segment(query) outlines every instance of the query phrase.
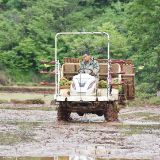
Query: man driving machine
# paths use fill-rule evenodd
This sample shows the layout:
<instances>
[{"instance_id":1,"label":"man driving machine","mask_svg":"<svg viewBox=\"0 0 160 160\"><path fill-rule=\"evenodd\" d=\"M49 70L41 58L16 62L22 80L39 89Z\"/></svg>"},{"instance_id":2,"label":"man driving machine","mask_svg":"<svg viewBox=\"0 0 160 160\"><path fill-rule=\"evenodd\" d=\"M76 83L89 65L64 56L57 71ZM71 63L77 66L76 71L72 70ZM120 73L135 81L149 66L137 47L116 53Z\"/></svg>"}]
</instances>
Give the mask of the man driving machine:
<instances>
[{"instance_id":1,"label":"man driving machine","mask_svg":"<svg viewBox=\"0 0 160 160\"><path fill-rule=\"evenodd\" d=\"M87 73L93 76L95 76L96 80L96 85L98 88L99 73L99 65L98 61L94 60L94 58L92 57L90 57L90 53L88 51L84 51L83 55L84 61L81 62L81 67L80 65L79 72L82 73Z\"/></svg>"}]
</instances>

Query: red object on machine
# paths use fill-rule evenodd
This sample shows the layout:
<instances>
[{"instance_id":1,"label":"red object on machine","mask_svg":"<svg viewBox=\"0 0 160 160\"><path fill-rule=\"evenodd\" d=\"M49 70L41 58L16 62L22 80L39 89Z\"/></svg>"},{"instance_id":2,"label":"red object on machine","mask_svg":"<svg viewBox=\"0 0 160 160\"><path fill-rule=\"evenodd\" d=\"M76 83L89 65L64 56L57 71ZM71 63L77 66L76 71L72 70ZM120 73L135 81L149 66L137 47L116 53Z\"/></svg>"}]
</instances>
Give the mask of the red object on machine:
<instances>
[{"instance_id":1,"label":"red object on machine","mask_svg":"<svg viewBox=\"0 0 160 160\"><path fill-rule=\"evenodd\" d=\"M42 82L39 84L44 85L55 85L55 83L48 83Z\"/></svg>"},{"instance_id":2,"label":"red object on machine","mask_svg":"<svg viewBox=\"0 0 160 160\"><path fill-rule=\"evenodd\" d=\"M48 63L55 64L55 61L48 62L48 61L41 60L42 63Z\"/></svg>"},{"instance_id":3,"label":"red object on machine","mask_svg":"<svg viewBox=\"0 0 160 160\"><path fill-rule=\"evenodd\" d=\"M125 74L125 72L124 71L120 71L120 74Z\"/></svg>"},{"instance_id":4,"label":"red object on machine","mask_svg":"<svg viewBox=\"0 0 160 160\"><path fill-rule=\"evenodd\" d=\"M122 80L120 83L121 84L125 84Z\"/></svg>"},{"instance_id":5,"label":"red object on machine","mask_svg":"<svg viewBox=\"0 0 160 160\"><path fill-rule=\"evenodd\" d=\"M45 74L55 74L55 72L47 73L49 72L40 71L40 73Z\"/></svg>"},{"instance_id":6,"label":"red object on machine","mask_svg":"<svg viewBox=\"0 0 160 160\"><path fill-rule=\"evenodd\" d=\"M116 85L121 85L126 84L122 81L118 84L109 83L109 85L118 86Z\"/></svg>"},{"instance_id":7,"label":"red object on machine","mask_svg":"<svg viewBox=\"0 0 160 160\"><path fill-rule=\"evenodd\" d=\"M125 61L123 60L110 60L109 63L125 63Z\"/></svg>"},{"instance_id":8,"label":"red object on machine","mask_svg":"<svg viewBox=\"0 0 160 160\"><path fill-rule=\"evenodd\" d=\"M121 71L118 73L109 72L109 74L125 74L125 72Z\"/></svg>"}]
</instances>

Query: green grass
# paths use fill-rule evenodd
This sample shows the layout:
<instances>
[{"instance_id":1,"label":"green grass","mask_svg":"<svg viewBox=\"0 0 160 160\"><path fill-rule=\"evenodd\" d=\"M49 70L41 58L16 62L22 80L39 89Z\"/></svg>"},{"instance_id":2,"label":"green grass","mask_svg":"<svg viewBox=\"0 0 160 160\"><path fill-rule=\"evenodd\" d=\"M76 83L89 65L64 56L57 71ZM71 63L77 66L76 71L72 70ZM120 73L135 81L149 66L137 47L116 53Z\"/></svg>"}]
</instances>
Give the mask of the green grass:
<instances>
[{"instance_id":1,"label":"green grass","mask_svg":"<svg viewBox=\"0 0 160 160\"><path fill-rule=\"evenodd\" d=\"M144 107L146 105L142 102L144 101L139 98L137 98L133 101L130 101L128 106L131 107L139 106Z\"/></svg>"},{"instance_id":2,"label":"green grass","mask_svg":"<svg viewBox=\"0 0 160 160\"><path fill-rule=\"evenodd\" d=\"M138 134L154 134L159 135L159 131L160 127L159 125L119 125L118 128L119 129L123 130L121 131L120 132L126 135ZM158 131L153 133L152 130L156 130Z\"/></svg>"},{"instance_id":3,"label":"green grass","mask_svg":"<svg viewBox=\"0 0 160 160\"><path fill-rule=\"evenodd\" d=\"M54 93L55 88L54 87L42 86L38 87L40 86L0 86L0 91L3 92L15 92L13 93L18 92L24 92L24 93L28 92L31 93L29 92L40 93Z\"/></svg>"},{"instance_id":4,"label":"green grass","mask_svg":"<svg viewBox=\"0 0 160 160\"><path fill-rule=\"evenodd\" d=\"M57 109L55 108L45 106L45 105L41 107L26 107L28 106L24 107L19 106L21 107L19 107L15 106L17 107L13 107L7 106L7 104L4 106L0 106L0 109L6 109L19 110L36 110L49 111L57 111Z\"/></svg>"},{"instance_id":5,"label":"green grass","mask_svg":"<svg viewBox=\"0 0 160 160\"><path fill-rule=\"evenodd\" d=\"M131 119L137 117L148 117L152 114L154 113L142 112L135 112L137 113L123 114L119 115L119 118L124 119L128 118Z\"/></svg>"},{"instance_id":6,"label":"green grass","mask_svg":"<svg viewBox=\"0 0 160 160\"><path fill-rule=\"evenodd\" d=\"M34 100L39 99L40 99L44 100L45 104L50 104L53 99L54 99L54 95L52 94L48 94L44 96L44 94L38 93L0 93L0 103L3 102L9 102L12 100L10 99L15 99L21 101L28 100L33 99L31 100L36 99Z\"/></svg>"},{"instance_id":7,"label":"green grass","mask_svg":"<svg viewBox=\"0 0 160 160\"><path fill-rule=\"evenodd\" d=\"M19 83L21 82L15 84L18 86L40 86L40 84L36 83L21 83L23 82Z\"/></svg>"},{"instance_id":8,"label":"green grass","mask_svg":"<svg viewBox=\"0 0 160 160\"><path fill-rule=\"evenodd\" d=\"M160 116L154 116L152 117L147 117L142 120L149 121L160 122Z\"/></svg>"},{"instance_id":9,"label":"green grass","mask_svg":"<svg viewBox=\"0 0 160 160\"><path fill-rule=\"evenodd\" d=\"M147 98L143 99L145 98L137 98L133 101L130 101L128 106L131 107L139 106L144 107L146 106L146 104L158 106L160 106L160 97L154 96L153 97Z\"/></svg>"},{"instance_id":10,"label":"green grass","mask_svg":"<svg viewBox=\"0 0 160 160\"><path fill-rule=\"evenodd\" d=\"M149 99L146 99L146 102L151 105L154 105L159 106L160 104L160 97L153 97Z\"/></svg>"},{"instance_id":11,"label":"green grass","mask_svg":"<svg viewBox=\"0 0 160 160\"><path fill-rule=\"evenodd\" d=\"M1 132L0 135L0 145L14 145L21 142L26 142L35 141L34 136L36 135L33 132L35 127L36 127L41 123L35 122L5 122L7 123L3 123L3 125L10 125L17 126L19 129L18 130L13 132L14 131L9 131Z\"/></svg>"},{"instance_id":12,"label":"green grass","mask_svg":"<svg viewBox=\"0 0 160 160\"><path fill-rule=\"evenodd\" d=\"M8 100L0 99L0 104L7 103L9 103Z\"/></svg>"}]
</instances>

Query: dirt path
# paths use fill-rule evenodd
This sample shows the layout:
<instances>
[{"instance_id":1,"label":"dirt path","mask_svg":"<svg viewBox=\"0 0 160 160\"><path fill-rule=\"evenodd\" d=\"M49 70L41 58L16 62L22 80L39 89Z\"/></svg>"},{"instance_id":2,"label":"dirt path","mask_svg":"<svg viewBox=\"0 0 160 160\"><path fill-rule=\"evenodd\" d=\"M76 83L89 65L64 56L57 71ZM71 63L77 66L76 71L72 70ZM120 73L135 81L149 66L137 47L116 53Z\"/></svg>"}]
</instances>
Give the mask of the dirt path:
<instances>
[{"instance_id":1,"label":"dirt path","mask_svg":"<svg viewBox=\"0 0 160 160\"><path fill-rule=\"evenodd\" d=\"M15 105L13 109L0 109L0 156L10 156L17 157L21 156L40 157L67 156L73 157L79 155L95 158L114 158L137 159L160 159L160 107L152 106L128 108L122 109L119 114L119 123L106 123L103 116L98 117L97 115L87 115L80 117L75 113L71 113L72 120L68 122L57 122L57 111L51 110L52 111L34 110L18 110ZM26 107L33 107L33 105L29 105Z\"/></svg>"}]
</instances>

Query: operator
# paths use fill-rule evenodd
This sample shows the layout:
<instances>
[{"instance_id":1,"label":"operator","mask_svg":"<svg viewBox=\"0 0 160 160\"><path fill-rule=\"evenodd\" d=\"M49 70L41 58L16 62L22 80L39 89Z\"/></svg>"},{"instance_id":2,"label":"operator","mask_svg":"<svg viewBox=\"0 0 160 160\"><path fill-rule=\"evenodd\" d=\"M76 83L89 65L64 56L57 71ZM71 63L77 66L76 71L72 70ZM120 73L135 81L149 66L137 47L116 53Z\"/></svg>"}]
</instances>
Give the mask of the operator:
<instances>
[{"instance_id":1,"label":"operator","mask_svg":"<svg viewBox=\"0 0 160 160\"><path fill-rule=\"evenodd\" d=\"M84 61L81 62L81 65L79 69L80 71L80 73L87 73L93 75L91 76L95 76L96 80L96 85L98 88L99 73L99 65L98 61L94 60L94 58L92 57L90 57L90 53L88 51L84 51L83 55ZM90 69L92 70L87 70Z\"/></svg>"}]
</instances>

